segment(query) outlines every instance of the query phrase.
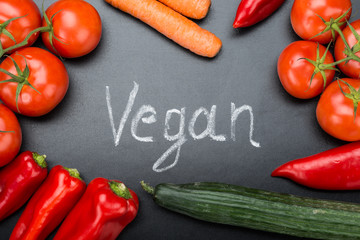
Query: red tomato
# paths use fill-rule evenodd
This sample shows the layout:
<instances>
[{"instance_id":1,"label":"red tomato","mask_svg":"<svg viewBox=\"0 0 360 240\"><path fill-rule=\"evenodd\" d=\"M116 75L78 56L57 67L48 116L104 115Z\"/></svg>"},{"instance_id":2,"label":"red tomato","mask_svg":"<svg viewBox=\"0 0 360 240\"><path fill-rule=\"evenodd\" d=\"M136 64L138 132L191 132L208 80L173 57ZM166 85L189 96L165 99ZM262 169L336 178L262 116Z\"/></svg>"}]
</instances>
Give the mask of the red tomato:
<instances>
[{"instance_id":1,"label":"red tomato","mask_svg":"<svg viewBox=\"0 0 360 240\"><path fill-rule=\"evenodd\" d=\"M314 42L308 41L298 41L290 44L284 49L279 58L277 67L280 80L283 86L288 93L296 98L305 99L313 98L321 93L324 89L324 80L321 72L317 72L311 82L311 78L316 68L313 64L302 58L307 58L314 61L317 61L317 49L319 45L319 57L322 58L326 51L325 47ZM335 70L328 70L322 69L326 77L326 87L333 79L335 74ZM325 64L333 63L334 61L331 54L328 50L322 63ZM317 68L320 69L321 65Z\"/></svg>"},{"instance_id":2,"label":"red tomato","mask_svg":"<svg viewBox=\"0 0 360 240\"><path fill-rule=\"evenodd\" d=\"M35 90L25 83L18 97L18 112L16 101L16 92L17 88L20 83L13 82L7 83L0 83L0 99L12 110L27 116L41 116L49 112L57 106L64 97L67 91L69 83L68 75L64 65L56 56L45 50L33 47L29 47L20 50L10 55L19 66L21 70L26 72L25 68L27 63L29 69L29 73L26 79L37 91ZM4 69L9 72L18 76L15 66L9 57L0 64L0 68ZM11 78L4 73L0 73L0 82Z\"/></svg>"},{"instance_id":3,"label":"red tomato","mask_svg":"<svg viewBox=\"0 0 360 240\"><path fill-rule=\"evenodd\" d=\"M351 60L347 62L348 63L344 62L337 65L343 73L348 76L352 78L359 78L360 76L360 62L353 60ZM335 48L334 53L336 61L338 61L347 57L348 56L344 53L345 49L345 45L344 42L340 36L339 36L335 44ZM343 30L343 34L350 48L351 48L358 43L358 41L348 26ZM352 27L355 29L358 34L360 34L360 19L351 23ZM360 57L360 52L358 52L354 54L357 56Z\"/></svg>"},{"instance_id":4,"label":"red tomato","mask_svg":"<svg viewBox=\"0 0 360 240\"><path fill-rule=\"evenodd\" d=\"M294 30L302 39L315 41L324 44L330 42L333 38L331 31L328 31L316 37L313 37L325 30L327 26L320 17L321 17L327 22L334 20L340 17L344 14L350 9L345 18L338 19L340 23L345 23L339 28L343 28L346 26L345 19L349 19L351 15L351 9L352 5L350 0L295 0L291 12L291 23Z\"/></svg>"},{"instance_id":5,"label":"red tomato","mask_svg":"<svg viewBox=\"0 0 360 240\"><path fill-rule=\"evenodd\" d=\"M102 29L100 16L94 7L88 3L82 0L61 0L54 3L45 11L49 19L55 14L56 14L52 22L54 35L56 38L52 40L54 48L50 45L49 32L42 33L42 37L43 41L48 49L62 57L71 58L79 57L87 54L96 48L101 38ZM45 19L43 19L43 26L47 26Z\"/></svg>"},{"instance_id":6,"label":"red tomato","mask_svg":"<svg viewBox=\"0 0 360 240\"><path fill-rule=\"evenodd\" d=\"M360 112L358 108L355 119L354 112L354 101L344 95L339 86L339 83L344 93L351 93L350 89L345 83L340 80L335 81L328 86L322 95L318 103L316 111L317 119L320 125L324 131L336 138L346 141L356 141L360 140ZM360 79L350 79L347 78L341 79L349 84L357 91L360 87ZM355 102L359 100L355 100Z\"/></svg>"},{"instance_id":7,"label":"red tomato","mask_svg":"<svg viewBox=\"0 0 360 240\"><path fill-rule=\"evenodd\" d=\"M29 33L33 30L41 26L41 15L39 10L36 4L31 0L0 0L0 23L3 23L8 20L17 17L25 16L11 22L6 28L12 35L16 41L18 43L22 42ZM14 45L14 41L7 36L1 34L0 38L3 49L7 48ZM35 41L39 35L39 33L37 33L30 37L28 46L32 45Z\"/></svg>"},{"instance_id":8,"label":"red tomato","mask_svg":"<svg viewBox=\"0 0 360 240\"><path fill-rule=\"evenodd\" d=\"M0 104L0 167L5 165L15 158L19 151L21 146L22 140L22 134L20 125L14 113L2 104Z\"/></svg>"}]
</instances>

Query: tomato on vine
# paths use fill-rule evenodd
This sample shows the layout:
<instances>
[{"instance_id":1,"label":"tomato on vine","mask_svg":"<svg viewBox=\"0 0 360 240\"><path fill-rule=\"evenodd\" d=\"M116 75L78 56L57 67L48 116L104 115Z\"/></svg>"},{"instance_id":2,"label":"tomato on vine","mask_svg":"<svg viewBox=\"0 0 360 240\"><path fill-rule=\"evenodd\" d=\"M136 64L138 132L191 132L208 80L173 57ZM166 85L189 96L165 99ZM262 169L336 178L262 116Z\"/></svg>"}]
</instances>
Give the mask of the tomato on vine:
<instances>
[{"instance_id":1,"label":"tomato on vine","mask_svg":"<svg viewBox=\"0 0 360 240\"><path fill-rule=\"evenodd\" d=\"M22 142L22 134L20 125L14 113L4 105L0 103L0 167L4 166L14 159L19 152Z\"/></svg>"},{"instance_id":2,"label":"tomato on vine","mask_svg":"<svg viewBox=\"0 0 360 240\"><path fill-rule=\"evenodd\" d=\"M41 26L41 15L39 9L35 3L31 0L0 0L0 35L1 45L0 49L1 51L23 41L31 31ZM27 46L31 45L35 42L39 35L39 33L34 33L29 39ZM9 52L13 52L13 50Z\"/></svg>"},{"instance_id":3,"label":"tomato on vine","mask_svg":"<svg viewBox=\"0 0 360 240\"><path fill-rule=\"evenodd\" d=\"M346 26L346 22L351 16L352 5L350 0L295 0L291 12L291 23L294 30L302 39L315 41L324 44L328 43L332 40L335 40L336 32L345 27Z\"/></svg>"},{"instance_id":4,"label":"tomato on vine","mask_svg":"<svg viewBox=\"0 0 360 240\"><path fill-rule=\"evenodd\" d=\"M59 0L51 5L46 11L43 20L43 27L50 26L51 24L51 31L42 32L42 39L46 47L51 51L56 54L66 58L74 58L86 55L95 49L99 42L101 37L102 31L101 19L96 9L91 5L85 1L81 0Z\"/></svg>"},{"instance_id":5,"label":"tomato on vine","mask_svg":"<svg viewBox=\"0 0 360 240\"><path fill-rule=\"evenodd\" d=\"M28 116L41 116L46 114L55 108L61 101L64 97L67 91L69 83L69 79L68 74L64 65L56 56L47 51L40 48L30 47L19 50L8 57L0 64L0 98L12 111Z\"/></svg>"},{"instance_id":6,"label":"tomato on vine","mask_svg":"<svg viewBox=\"0 0 360 240\"><path fill-rule=\"evenodd\" d=\"M336 61L344 61L338 64L339 69L347 76L353 78L360 78L360 19L353 22L349 25L342 31L342 35L339 35L335 44L334 53Z\"/></svg>"},{"instance_id":7,"label":"tomato on vine","mask_svg":"<svg viewBox=\"0 0 360 240\"><path fill-rule=\"evenodd\" d=\"M335 68L331 65L335 62L329 50L323 46L311 41L296 41L287 46L282 52L278 60L277 70L281 82L286 91L291 95L297 98L304 99L310 99L320 94L333 79L335 74Z\"/></svg>"},{"instance_id":8,"label":"tomato on vine","mask_svg":"<svg viewBox=\"0 0 360 240\"><path fill-rule=\"evenodd\" d=\"M360 140L360 113L358 110L358 104L360 100L360 79L353 79L345 78L332 82L322 94L317 106L316 113L318 122L323 130L332 136L341 140L348 141L356 141Z\"/></svg>"}]
</instances>

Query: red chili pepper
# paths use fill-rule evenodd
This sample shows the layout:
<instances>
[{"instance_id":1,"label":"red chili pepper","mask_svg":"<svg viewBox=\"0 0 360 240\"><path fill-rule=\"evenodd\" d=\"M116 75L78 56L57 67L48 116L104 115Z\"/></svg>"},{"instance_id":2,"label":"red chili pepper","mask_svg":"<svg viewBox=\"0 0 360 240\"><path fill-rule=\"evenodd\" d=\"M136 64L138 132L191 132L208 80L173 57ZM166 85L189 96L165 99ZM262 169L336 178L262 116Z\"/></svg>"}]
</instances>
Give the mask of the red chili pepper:
<instances>
[{"instance_id":1,"label":"red chili pepper","mask_svg":"<svg viewBox=\"0 0 360 240\"><path fill-rule=\"evenodd\" d=\"M279 8L283 4L285 0L242 0L239 5L233 25L234 28L245 27L251 26L263 20L269 16Z\"/></svg>"},{"instance_id":2,"label":"red chili pepper","mask_svg":"<svg viewBox=\"0 0 360 240\"><path fill-rule=\"evenodd\" d=\"M354 142L322 152L315 155L291 161L279 167L273 171L272 176L277 177L285 177L305 186L318 189L329 190L360 190L360 142Z\"/></svg>"},{"instance_id":3,"label":"red chili pepper","mask_svg":"<svg viewBox=\"0 0 360 240\"><path fill-rule=\"evenodd\" d=\"M13 213L26 203L26 202L38 188L47 176L47 164L45 160L46 156L27 151L22 153L9 164L0 170L0 221L7 217Z\"/></svg>"},{"instance_id":4,"label":"red chili pepper","mask_svg":"<svg viewBox=\"0 0 360 240\"><path fill-rule=\"evenodd\" d=\"M44 240L61 222L74 206L86 189L86 184L80 177L79 172L75 169L68 169L59 165L54 167L53 167L46 179L30 200L17 223L10 237L10 240Z\"/></svg>"},{"instance_id":5,"label":"red chili pepper","mask_svg":"<svg viewBox=\"0 0 360 240\"><path fill-rule=\"evenodd\" d=\"M102 178L96 178L90 182L83 196L63 222L53 240L115 240L120 233L137 215L139 203L137 195L132 190L127 188L122 182L115 180L109 180Z\"/></svg>"}]
</instances>

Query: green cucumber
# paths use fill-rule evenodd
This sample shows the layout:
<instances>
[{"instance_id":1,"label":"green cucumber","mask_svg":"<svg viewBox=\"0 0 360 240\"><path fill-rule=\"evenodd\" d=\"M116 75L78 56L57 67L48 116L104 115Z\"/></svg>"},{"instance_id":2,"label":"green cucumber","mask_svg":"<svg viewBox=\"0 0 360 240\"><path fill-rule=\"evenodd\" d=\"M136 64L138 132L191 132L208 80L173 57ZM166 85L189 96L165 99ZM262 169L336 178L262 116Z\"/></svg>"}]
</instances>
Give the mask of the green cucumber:
<instances>
[{"instance_id":1,"label":"green cucumber","mask_svg":"<svg viewBox=\"0 0 360 240\"><path fill-rule=\"evenodd\" d=\"M239 226L259 230L273 232L300 237L335 240L360 239L360 204L342 202L301 197L288 194L277 193L234 185L219 183L209 183L203 182L199 183L179 184L160 184L153 188L143 182L141 182L143 188L153 196L155 202L162 207L198 219L210 222Z\"/></svg>"}]
</instances>

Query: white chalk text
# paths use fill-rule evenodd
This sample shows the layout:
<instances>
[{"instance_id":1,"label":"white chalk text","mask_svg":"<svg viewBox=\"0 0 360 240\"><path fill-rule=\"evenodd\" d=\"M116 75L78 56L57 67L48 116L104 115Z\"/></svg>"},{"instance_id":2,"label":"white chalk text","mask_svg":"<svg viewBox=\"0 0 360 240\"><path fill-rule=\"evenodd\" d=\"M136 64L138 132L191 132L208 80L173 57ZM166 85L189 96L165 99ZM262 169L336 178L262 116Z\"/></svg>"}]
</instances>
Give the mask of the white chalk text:
<instances>
[{"instance_id":1,"label":"white chalk text","mask_svg":"<svg viewBox=\"0 0 360 240\"><path fill-rule=\"evenodd\" d=\"M186 108L167 110L164 122L164 129L163 136L165 140L173 143L156 161L153 166L153 171L158 172L163 172L172 168L178 163L180 156L182 146L188 141L187 134L195 141L207 138L220 142L228 141L228 136L224 134L216 134L216 116L217 106L213 105L210 109L203 107L198 108L191 116L186 130ZM106 99L111 128L115 146L119 146L123 131L132 111L139 89L139 85L134 81L134 86L129 95L127 103L123 112L117 128L116 128L113 115L113 110L111 100L110 87L106 85ZM137 131L139 124L154 124L158 121L156 109L150 105L142 105L134 114L131 120L131 134L133 138L140 142L150 143L155 141L153 136L139 136ZM231 104L230 141L236 141L236 128L237 120L240 114L248 114L250 119L249 132L249 142L253 147L260 148L260 143L253 139L254 125L254 116L252 107L248 105L243 105L238 107L232 102ZM205 116L207 125L206 128L199 134L195 129L195 124L200 116ZM178 132L172 135L168 132L171 130L170 123L174 116L179 120ZM172 161L165 161L175 152L175 159Z\"/></svg>"}]
</instances>

